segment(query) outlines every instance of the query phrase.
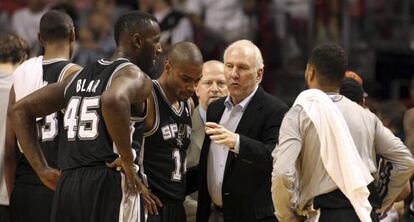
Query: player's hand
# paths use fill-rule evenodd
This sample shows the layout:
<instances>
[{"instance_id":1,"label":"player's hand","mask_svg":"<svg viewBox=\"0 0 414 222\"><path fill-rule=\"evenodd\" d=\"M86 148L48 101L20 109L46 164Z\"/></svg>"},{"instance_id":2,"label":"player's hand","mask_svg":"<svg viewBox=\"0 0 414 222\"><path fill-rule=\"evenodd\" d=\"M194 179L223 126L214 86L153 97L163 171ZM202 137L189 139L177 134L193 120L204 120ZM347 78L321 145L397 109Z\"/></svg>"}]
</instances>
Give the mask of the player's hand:
<instances>
[{"instance_id":1,"label":"player's hand","mask_svg":"<svg viewBox=\"0 0 414 222\"><path fill-rule=\"evenodd\" d=\"M116 158L113 162L109 163L106 163L106 164L109 168L113 168L117 170L117 171L121 171L122 167L122 160L120 158Z\"/></svg>"},{"instance_id":2,"label":"player's hand","mask_svg":"<svg viewBox=\"0 0 414 222\"><path fill-rule=\"evenodd\" d=\"M210 135L210 139L215 143L224 145L233 150L236 144L236 137L237 139L236 133L234 133L228 130L222 126L216 123L212 122L206 122L205 129L206 134Z\"/></svg>"},{"instance_id":3,"label":"player's hand","mask_svg":"<svg viewBox=\"0 0 414 222\"><path fill-rule=\"evenodd\" d=\"M48 167L44 169L39 173L39 177L43 184L50 189L54 191L56 190L57 182L60 176L61 172L59 170L52 168Z\"/></svg>"},{"instance_id":4,"label":"player's hand","mask_svg":"<svg viewBox=\"0 0 414 222\"><path fill-rule=\"evenodd\" d=\"M126 191L132 193L132 194L136 194L140 192L141 191L141 187L142 185L139 177L138 176L136 169L133 163L131 162L125 162L120 159L120 164L123 171L125 175L126 179L125 183L126 187Z\"/></svg>"},{"instance_id":5,"label":"player's hand","mask_svg":"<svg viewBox=\"0 0 414 222\"><path fill-rule=\"evenodd\" d=\"M129 175L132 179L128 179L128 177L127 173L125 169L130 172L129 167L119 158L117 158L117 159L110 163L106 163L107 166L111 168L115 168L118 170L122 169L125 173L127 182L126 181L127 187L127 188L131 189L135 189L137 191L134 193L141 193L142 197L144 200L145 205L149 213L158 215L159 214L157 206L161 207L163 206L161 200L153 194L150 191L142 182L135 171L135 169L132 165L133 171L132 169L134 175ZM131 184L131 180L135 181L133 182L135 183Z\"/></svg>"},{"instance_id":6,"label":"player's hand","mask_svg":"<svg viewBox=\"0 0 414 222\"><path fill-rule=\"evenodd\" d=\"M154 195L148 188L143 185L142 186L141 194L145 204L147 210L150 215L157 215L159 214L158 209L158 207L162 207L163 206L162 203L157 196Z\"/></svg>"}]
</instances>

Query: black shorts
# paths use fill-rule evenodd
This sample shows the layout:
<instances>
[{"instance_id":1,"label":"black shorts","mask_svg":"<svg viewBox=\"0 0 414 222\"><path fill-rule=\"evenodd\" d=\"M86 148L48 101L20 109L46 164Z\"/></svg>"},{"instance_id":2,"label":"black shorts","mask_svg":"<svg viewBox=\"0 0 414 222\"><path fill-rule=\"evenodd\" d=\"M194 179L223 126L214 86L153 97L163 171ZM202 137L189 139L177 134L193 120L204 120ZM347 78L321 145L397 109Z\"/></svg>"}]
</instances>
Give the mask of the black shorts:
<instances>
[{"instance_id":1,"label":"black shorts","mask_svg":"<svg viewBox=\"0 0 414 222\"><path fill-rule=\"evenodd\" d=\"M183 205L183 201L180 201L168 200L160 198L161 203L162 201L163 207L159 209L158 208L159 215L148 215L148 217L147 222L186 222L186 215L185 210Z\"/></svg>"},{"instance_id":2,"label":"black shorts","mask_svg":"<svg viewBox=\"0 0 414 222\"><path fill-rule=\"evenodd\" d=\"M0 206L0 222L9 222L9 206L1 205Z\"/></svg>"},{"instance_id":3,"label":"black shorts","mask_svg":"<svg viewBox=\"0 0 414 222\"><path fill-rule=\"evenodd\" d=\"M53 199L54 192L43 185L37 184L16 183L12 192L10 200L10 222L28 222L49 221L50 217Z\"/></svg>"},{"instance_id":4,"label":"black shorts","mask_svg":"<svg viewBox=\"0 0 414 222\"><path fill-rule=\"evenodd\" d=\"M112 222L125 221L138 222L142 221L144 214L141 209L141 203L139 195L129 195L123 192L124 177L122 173L104 166L95 166L93 167L86 167L63 171L58 183L53 203L51 222Z\"/></svg>"},{"instance_id":5,"label":"black shorts","mask_svg":"<svg viewBox=\"0 0 414 222\"><path fill-rule=\"evenodd\" d=\"M318 196L314 198L313 203L315 209L320 209L320 213L319 222L333 222L331 221L340 222L361 222L355 211L351 203L343 193L338 189L334 190L334 191L324 194ZM378 215L375 211L374 207L371 212L371 216L372 222L380 222ZM370 201L371 205L374 204Z\"/></svg>"}]
</instances>

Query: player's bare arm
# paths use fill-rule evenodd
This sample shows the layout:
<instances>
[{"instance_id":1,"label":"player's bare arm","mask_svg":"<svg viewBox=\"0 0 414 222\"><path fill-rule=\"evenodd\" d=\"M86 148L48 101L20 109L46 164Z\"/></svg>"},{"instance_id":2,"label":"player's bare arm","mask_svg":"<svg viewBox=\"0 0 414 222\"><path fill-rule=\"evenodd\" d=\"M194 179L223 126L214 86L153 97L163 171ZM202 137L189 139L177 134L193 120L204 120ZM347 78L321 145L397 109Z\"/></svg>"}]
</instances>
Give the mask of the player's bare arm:
<instances>
[{"instance_id":1,"label":"player's bare arm","mask_svg":"<svg viewBox=\"0 0 414 222\"><path fill-rule=\"evenodd\" d=\"M49 188L54 190L60 173L59 171L50 167L49 166L42 152L38 138L36 122L36 117L42 117L54 112L65 108L64 91L66 86L69 82L71 78L68 78L63 81L49 85L31 94L14 104L9 115L20 146L29 162L43 183Z\"/></svg>"},{"instance_id":2,"label":"player's bare arm","mask_svg":"<svg viewBox=\"0 0 414 222\"><path fill-rule=\"evenodd\" d=\"M130 108L132 104L143 102L148 95L151 88L151 83L148 77L142 74L139 70L133 66L129 66L120 70L114 77L108 90L103 93L101 98L102 102L102 112L109 132L120 153L120 158L124 164L128 164L128 168L133 165L134 157L132 152L129 128L131 112ZM135 184L130 184L132 189L131 191L139 191Z\"/></svg>"},{"instance_id":3,"label":"player's bare arm","mask_svg":"<svg viewBox=\"0 0 414 222\"><path fill-rule=\"evenodd\" d=\"M14 177L17 165L16 160L15 154L17 146L15 133L11 123L11 119L8 117L6 125L6 133L5 156L5 176L7 189L10 197L11 192L13 189ZM75 64L68 69L63 75L63 80L70 80L76 72L77 73L82 67L78 66L80 65ZM9 101L8 112L11 112L12 107L15 103L15 94L14 87L12 87L10 92Z\"/></svg>"},{"instance_id":4,"label":"player's bare arm","mask_svg":"<svg viewBox=\"0 0 414 222\"><path fill-rule=\"evenodd\" d=\"M143 103L150 93L152 88L152 84L150 78L137 67L130 65L118 71L113 78L112 82L108 90L103 93L101 98L102 106L102 113L109 133L117 148L120 155L119 161L121 166L125 173L127 180L127 188L132 192L140 192L143 196L147 207L150 213L158 214L156 204L161 206L161 202L143 185L136 172L133 164L134 158L131 145L130 130L131 104Z\"/></svg>"},{"instance_id":5,"label":"player's bare arm","mask_svg":"<svg viewBox=\"0 0 414 222\"><path fill-rule=\"evenodd\" d=\"M156 119L154 97L152 93L148 96L147 101L147 115L145 121L145 132L148 132L154 128L155 123Z\"/></svg>"},{"instance_id":6,"label":"player's bare arm","mask_svg":"<svg viewBox=\"0 0 414 222\"><path fill-rule=\"evenodd\" d=\"M7 118L6 123L6 127L5 150L5 160L4 158L5 166L5 176L6 186L9 197L11 196L11 193L13 189L15 174L17 164L15 154L15 150L17 145L15 133L12 126L10 118ZM12 87L10 91L9 98L8 113L10 113L13 105L15 104L15 96L14 87Z\"/></svg>"},{"instance_id":7,"label":"player's bare arm","mask_svg":"<svg viewBox=\"0 0 414 222\"><path fill-rule=\"evenodd\" d=\"M75 64L72 66L67 70L66 71L63 75L63 76L62 80L71 79L72 79L73 75L80 71L82 68L82 67L76 64Z\"/></svg>"}]
</instances>

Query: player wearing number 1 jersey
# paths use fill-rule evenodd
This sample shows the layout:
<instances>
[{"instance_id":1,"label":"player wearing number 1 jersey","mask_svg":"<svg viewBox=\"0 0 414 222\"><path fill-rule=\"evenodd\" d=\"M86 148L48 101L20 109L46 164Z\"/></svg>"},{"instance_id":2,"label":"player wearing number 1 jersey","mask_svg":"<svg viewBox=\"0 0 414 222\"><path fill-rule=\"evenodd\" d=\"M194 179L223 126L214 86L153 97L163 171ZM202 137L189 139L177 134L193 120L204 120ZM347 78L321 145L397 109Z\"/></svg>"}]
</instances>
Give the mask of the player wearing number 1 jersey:
<instances>
[{"instance_id":1,"label":"player wearing number 1 jersey","mask_svg":"<svg viewBox=\"0 0 414 222\"><path fill-rule=\"evenodd\" d=\"M159 215L151 215L147 218L149 222L182 222L186 220L183 204L186 193L186 154L188 146L190 142L191 126L191 106L188 100L194 92L194 88L201 76L203 61L202 56L198 48L194 44L187 42L183 42L175 45L171 48L164 66L164 71L159 79L153 81L153 91L148 100L148 107L143 144L140 151L141 174L151 190L161 201L163 205Z\"/></svg>"},{"instance_id":2,"label":"player wearing number 1 jersey","mask_svg":"<svg viewBox=\"0 0 414 222\"><path fill-rule=\"evenodd\" d=\"M145 113L144 103L151 90L152 85L150 79L143 71L148 71L161 51L159 40L160 36L160 30L156 20L153 16L140 12L131 12L120 17L115 25L114 34L117 45L116 53L111 61L102 60L89 64L71 79L49 85L20 101L13 106L12 120L17 127L16 134L25 153L30 163L39 176L43 183L52 188L56 187L51 218L52 222L70 222L77 221L100 222L111 222L120 221L137 222L141 221L140 198L140 192L150 213L157 199L150 194L138 177L134 163L134 151L132 147L138 145L131 142L131 137L136 137L140 132L139 122ZM39 144L34 136L36 132L33 126L34 118L63 108L65 110L62 136L59 143L58 164L62 171L60 176L44 159ZM110 168L111 165L118 165L121 169Z\"/></svg>"},{"instance_id":3,"label":"player wearing number 1 jersey","mask_svg":"<svg viewBox=\"0 0 414 222\"><path fill-rule=\"evenodd\" d=\"M11 92L10 105L45 85L60 81L76 72L80 67L67 61L71 55L71 45L75 38L74 26L71 19L67 14L56 11L50 11L41 17L39 35L39 41L45 49L44 55L30 59L19 66L14 73L14 82ZM53 191L44 186L27 160L23 152L16 151L16 169L10 164L6 165L6 170L11 173L15 171L14 184L10 200L10 214L11 220L16 222L45 221L49 221L53 198ZM55 112L50 115L38 118L39 138L44 155L51 167L57 168L57 161L58 143L59 137L58 128L62 121L62 112ZM15 151L15 146L12 145L5 148L9 150ZM25 213L22 213L22 209L25 209Z\"/></svg>"}]
</instances>

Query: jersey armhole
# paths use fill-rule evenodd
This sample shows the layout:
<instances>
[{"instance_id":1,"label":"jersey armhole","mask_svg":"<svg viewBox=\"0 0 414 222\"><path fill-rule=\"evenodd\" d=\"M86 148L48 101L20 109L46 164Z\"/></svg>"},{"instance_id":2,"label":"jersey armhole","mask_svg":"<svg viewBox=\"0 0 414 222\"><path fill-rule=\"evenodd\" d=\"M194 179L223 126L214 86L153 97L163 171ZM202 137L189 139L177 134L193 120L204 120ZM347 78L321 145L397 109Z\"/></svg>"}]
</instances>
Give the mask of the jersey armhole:
<instances>
[{"instance_id":1,"label":"jersey armhole","mask_svg":"<svg viewBox=\"0 0 414 222\"><path fill-rule=\"evenodd\" d=\"M128 62L124 62L126 63L122 63L115 68L110 77L107 83L105 90L107 90L111 84L113 77L118 71L125 67L129 65L133 65L135 64Z\"/></svg>"},{"instance_id":2,"label":"jersey armhole","mask_svg":"<svg viewBox=\"0 0 414 222\"><path fill-rule=\"evenodd\" d=\"M58 77L57 82L59 82L63 80L63 78L68 70L72 67L76 65L73 63L68 63L61 71Z\"/></svg>"},{"instance_id":3,"label":"jersey armhole","mask_svg":"<svg viewBox=\"0 0 414 222\"><path fill-rule=\"evenodd\" d=\"M79 71L78 69L78 72L74 74L72 78L68 84L66 86L64 92L64 97L66 94L67 90L69 87L77 77L83 69L82 67Z\"/></svg>"},{"instance_id":4,"label":"jersey armhole","mask_svg":"<svg viewBox=\"0 0 414 222\"><path fill-rule=\"evenodd\" d=\"M155 122L153 127L147 131L144 131L144 137L147 137L153 135L156 131L158 129L160 120L159 111L159 107L155 91L152 88L152 92L153 98L152 98L154 102L155 118ZM150 112L149 111L149 106L147 103L147 109L146 113Z\"/></svg>"},{"instance_id":5,"label":"jersey armhole","mask_svg":"<svg viewBox=\"0 0 414 222\"><path fill-rule=\"evenodd\" d=\"M135 122L143 122L146 118L148 114L148 107L147 100L145 100L144 104L145 108L144 106L144 111L142 115L140 116L132 116L132 114L130 119Z\"/></svg>"},{"instance_id":6,"label":"jersey armhole","mask_svg":"<svg viewBox=\"0 0 414 222\"><path fill-rule=\"evenodd\" d=\"M192 105L190 104L193 103L194 105L194 100L193 102L191 97L186 101L189 112L189 115L192 116L194 110Z\"/></svg>"}]
</instances>

